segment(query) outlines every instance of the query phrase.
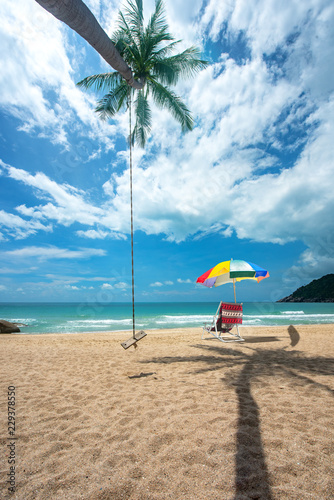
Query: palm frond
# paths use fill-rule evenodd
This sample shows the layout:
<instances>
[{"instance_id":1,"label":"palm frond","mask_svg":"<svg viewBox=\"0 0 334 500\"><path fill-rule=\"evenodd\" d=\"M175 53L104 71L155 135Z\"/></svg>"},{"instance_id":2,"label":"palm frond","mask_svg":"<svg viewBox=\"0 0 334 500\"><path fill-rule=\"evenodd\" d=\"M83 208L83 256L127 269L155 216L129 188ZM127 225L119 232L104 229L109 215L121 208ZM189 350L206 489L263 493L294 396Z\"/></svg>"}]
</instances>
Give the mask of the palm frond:
<instances>
[{"instance_id":1,"label":"palm frond","mask_svg":"<svg viewBox=\"0 0 334 500\"><path fill-rule=\"evenodd\" d=\"M118 51L131 68L136 79L142 82L145 90L137 91L131 89L131 93L136 96L134 101L135 125L130 135L131 142L135 141L143 148L151 129L151 112L148 101L149 93L159 107L167 109L181 125L183 131L193 129L193 121L189 110L183 101L170 89L171 85L176 84L181 77L193 76L207 66L208 62L201 58L199 49L191 47L178 54L174 55L176 45L181 43L170 34L165 14L163 0L156 0L155 9L146 27L144 27L143 12L143 0L127 0L126 6L119 14L117 27L111 38ZM93 88L98 91L109 91L97 103L96 111L104 119L114 116L127 102L128 86L118 73L107 73L88 77L80 81L77 85L86 89Z\"/></svg>"},{"instance_id":2,"label":"palm frond","mask_svg":"<svg viewBox=\"0 0 334 500\"><path fill-rule=\"evenodd\" d=\"M140 33L138 34L130 28L125 17L121 11L120 14L120 20L118 24L118 29L116 33L119 39L114 41L114 35L111 39L116 46L120 41L123 45L123 53L120 54L123 56L127 53L131 55L134 51L138 50L138 35L140 39Z\"/></svg>"},{"instance_id":3,"label":"palm frond","mask_svg":"<svg viewBox=\"0 0 334 500\"><path fill-rule=\"evenodd\" d=\"M158 33L163 33L168 34L168 30L169 28L165 16L165 10L164 5L162 0L158 0L156 3L155 10L151 17L149 21L145 32L151 36Z\"/></svg>"},{"instance_id":4,"label":"palm frond","mask_svg":"<svg viewBox=\"0 0 334 500\"><path fill-rule=\"evenodd\" d=\"M184 77L192 77L197 73L208 65L208 62L199 58L201 52L195 47L191 47L180 53L174 56L162 58L156 58L156 61L154 65L154 70L161 79L161 81L171 84L175 84L181 76Z\"/></svg>"},{"instance_id":5,"label":"palm frond","mask_svg":"<svg viewBox=\"0 0 334 500\"><path fill-rule=\"evenodd\" d=\"M127 83L123 80L118 87L114 89L105 95L102 99L98 101L95 111L99 114L100 118L105 120L106 119L113 116L127 103L128 87Z\"/></svg>"},{"instance_id":6,"label":"palm frond","mask_svg":"<svg viewBox=\"0 0 334 500\"><path fill-rule=\"evenodd\" d=\"M144 44L142 53L146 60L151 57L152 53L156 51L157 47L164 41L173 41L174 37L168 32L168 25L165 16L165 12L164 5L162 0L157 0L155 10L149 21L144 33Z\"/></svg>"},{"instance_id":7,"label":"palm frond","mask_svg":"<svg viewBox=\"0 0 334 500\"><path fill-rule=\"evenodd\" d=\"M192 130L194 124L189 110L180 98L172 91L169 88L162 85L155 79L151 77L147 83L152 93L153 98L156 103L159 107L167 109L181 125L182 131Z\"/></svg>"},{"instance_id":8,"label":"palm frond","mask_svg":"<svg viewBox=\"0 0 334 500\"><path fill-rule=\"evenodd\" d=\"M94 75L85 78L77 83L76 85L83 88L88 89L94 87L96 91L99 91L117 87L121 83L122 77L119 72L112 72L110 73L106 73Z\"/></svg>"},{"instance_id":9,"label":"palm frond","mask_svg":"<svg viewBox=\"0 0 334 500\"><path fill-rule=\"evenodd\" d=\"M182 41L180 40L176 40L169 43L169 44L162 47L156 47L158 48L152 50L152 59L155 59L160 60L165 58L170 53L175 49L176 45L180 43Z\"/></svg>"},{"instance_id":10,"label":"palm frond","mask_svg":"<svg viewBox=\"0 0 334 500\"><path fill-rule=\"evenodd\" d=\"M136 139L137 142L140 147L144 147L148 136L151 129L151 112L147 97L144 93L144 91L139 91L135 103L136 124L135 125L132 140Z\"/></svg>"},{"instance_id":11,"label":"palm frond","mask_svg":"<svg viewBox=\"0 0 334 500\"><path fill-rule=\"evenodd\" d=\"M115 47L122 57L123 57L124 51L126 47L127 43L125 42L124 31L120 29L118 29L112 34L111 39L111 40Z\"/></svg>"},{"instance_id":12,"label":"palm frond","mask_svg":"<svg viewBox=\"0 0 334 500\"><path fill-rule=\"evenodd\" d=\"M145 33L143 37L143 42L141 48L142 55L144 61L149 61L154 55L161 47L162 42L168 41L172 41L175 39L171 35L167 34L159 33L151 35Z\"/></svg>"},{"instance_id":13,"label":"palm frond","mask_svg":"<svg viewBox=\"0 0 334 500\"><path fill-rule=\"evenodd\" d=\"M176 68L171 64L166 63L164 59L160 61L154 61L153 65L154 71L154 76L160 83L165 84L172 85L176 84L179 78L179 72L178 68Z\"/></svg>"},{"instance_id":14,"label":"palm frond","mask_svg":"<svg viewBox=\"0 0 334 500\"><path fill-rule=\"evenodd\" d=\"M137 33L143 31L143 5L142 0L128 0L128 5L124 8L125 16L127 20L127 23L132 30Z\"/></svg>"},{"instance_id":15,"label":"palm frond","mask_svg":"<svg viewBox=\"0 0 334 500\"><path fill-rule=\"evenodd\" d=\"M135 46L139 47L141 38L143 33L143 13L142 0L128 0L123 12L119 10L119 16L116 31L111 38L111 39L123 57L126 51L129 47L133 50Z\"/></svg>"}]
</instances>

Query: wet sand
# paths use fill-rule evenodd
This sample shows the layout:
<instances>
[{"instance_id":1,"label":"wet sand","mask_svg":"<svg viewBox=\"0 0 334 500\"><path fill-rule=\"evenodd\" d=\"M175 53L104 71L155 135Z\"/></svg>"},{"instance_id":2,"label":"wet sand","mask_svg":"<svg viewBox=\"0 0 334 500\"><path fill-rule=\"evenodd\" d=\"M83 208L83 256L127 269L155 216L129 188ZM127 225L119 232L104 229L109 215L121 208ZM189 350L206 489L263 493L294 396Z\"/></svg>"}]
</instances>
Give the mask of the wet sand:
<instances>
[{"instance_id":1,"label":"wet sand","mask_svg":"<svg viewBox=\"0 0 334 500\"><path fill-rule=\"evenodd\" d=\"M1 427L0 498L33 499L219 500L230 499L332 499L334 495L334 325L308 325L284 327L241 328L245 342L224 344L207 335L201 340L201 328L152 331L138 343L138 348L123 349L119 343L131 337L129 333L33 335L0 335ZM6 481L9 470L7 391L9 386L15 386L15 493L9 494Z\"/></svg>"}]
</instances>

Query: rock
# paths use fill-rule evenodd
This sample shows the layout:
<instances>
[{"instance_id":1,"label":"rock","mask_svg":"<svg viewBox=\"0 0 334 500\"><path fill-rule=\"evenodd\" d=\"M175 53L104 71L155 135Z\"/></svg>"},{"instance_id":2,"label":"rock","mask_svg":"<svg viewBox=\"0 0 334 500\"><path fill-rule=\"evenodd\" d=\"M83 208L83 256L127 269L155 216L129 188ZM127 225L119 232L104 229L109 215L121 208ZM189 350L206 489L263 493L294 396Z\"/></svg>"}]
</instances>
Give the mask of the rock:
<instances>
[{"instance_id":1,"label":"rock","mask_svg":"<svg viewBox=\"0 0 334 500\"><path fill-rule=\"evenodd\" d=\"M319 279L314 280L310 283L297 289L294 293L277 301L278 302L313 302L317 303L319 302L330 303L334 302L334 274L328 274Z\"/></svg>"},{"instance_id":2,"label":"rock","mask_svg":"<svg viewBox=\"0 0 334 500\"><path fill-rule=\"evenodd\" d=\"M2 333L7 334L20 332L20 330L16 324L9 322L5 320L0 320L0 333Z\"/></svg>"}]
</instances>

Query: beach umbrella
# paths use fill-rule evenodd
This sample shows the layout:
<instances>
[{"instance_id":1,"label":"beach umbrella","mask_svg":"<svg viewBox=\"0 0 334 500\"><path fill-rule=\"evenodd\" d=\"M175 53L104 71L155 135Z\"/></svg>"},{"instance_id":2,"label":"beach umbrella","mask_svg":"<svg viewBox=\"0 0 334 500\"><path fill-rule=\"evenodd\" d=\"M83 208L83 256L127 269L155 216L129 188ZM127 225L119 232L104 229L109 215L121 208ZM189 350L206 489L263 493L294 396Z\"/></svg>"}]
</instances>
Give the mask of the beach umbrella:
<instances>
[{"instance_id":1,"label":"beach umbrella","mask_svg":"<svg viewBox=\"0 0 334 500\"><path fill-rule=\"evenodd\" d=\"M228 283L233 283L234 291L234 298L236 303L235 282L247 279L254 280L258 282L270 276L269 275L268 271L255 264L242 260L231 260L220 263L197 278L196 282L204 285L210 288L219 286Z\"/></svg>"}]
</instances>

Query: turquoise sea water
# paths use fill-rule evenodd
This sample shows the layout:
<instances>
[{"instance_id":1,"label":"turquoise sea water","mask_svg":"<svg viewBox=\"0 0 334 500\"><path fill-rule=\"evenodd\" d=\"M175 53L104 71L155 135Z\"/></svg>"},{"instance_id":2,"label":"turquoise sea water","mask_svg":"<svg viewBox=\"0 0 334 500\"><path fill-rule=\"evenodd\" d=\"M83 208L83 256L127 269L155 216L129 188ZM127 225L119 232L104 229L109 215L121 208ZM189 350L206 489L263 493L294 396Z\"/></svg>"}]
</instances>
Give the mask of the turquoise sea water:
<instances>
[{"instance_id":1,"label":"turquoise sea water","mask_svg":"<svg viewBox=\"0 0 334 500\"><path fill-rule=\"evenodd\" d=\"M125 303L112 303L108 304L90 303L0 303L0 318L8 321L24 323L29 326L21 327L21 334L101 332L108 331L132 330L132 305ZM244 303L244 326L289 325L325 323L334 323L334 304L316 303L257 303ZM209 322L216 311L219 303L199 302L190 303L137 303L135 307L136 315L136 329L164 329L186 327L201 327L204 322Z\"/></svg>"}]
</instances>

